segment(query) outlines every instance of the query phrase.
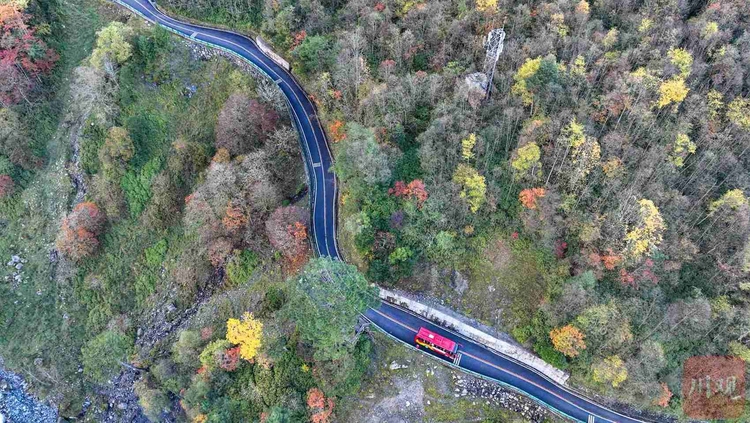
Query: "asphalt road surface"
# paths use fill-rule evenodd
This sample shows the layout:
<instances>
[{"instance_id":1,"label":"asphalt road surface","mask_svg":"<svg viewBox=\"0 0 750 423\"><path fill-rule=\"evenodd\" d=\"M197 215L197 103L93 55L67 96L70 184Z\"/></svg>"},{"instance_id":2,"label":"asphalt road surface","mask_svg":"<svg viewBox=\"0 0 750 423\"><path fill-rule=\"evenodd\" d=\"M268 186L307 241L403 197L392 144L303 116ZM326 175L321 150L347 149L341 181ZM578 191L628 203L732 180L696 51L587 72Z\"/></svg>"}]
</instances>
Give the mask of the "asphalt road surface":
<instances>
[{"instance_id":1,"label":"asphalt road surface","mask_svg":"<svg viewBox=\"0 0 750 423\"><path fill-rule=\"evenodd\" d=\"M181 36L239 55L259 69L279 86L289 105L294 123L299 133L305 164L310 180L312 212L312 232L317 255L340 259L336 236L338 189L336 178L331 170L333 160L327 140L316 115L316 110L310 99L292 75L263 53L254 41L239 34L178 21L162 13L148 0L112 0L135 12L149 21L160 25ZM497 381L534 399L555 412L579 421L589 423L621 422L626 423L645 422L638 419L627 417L600 405L556 383L537 371L511 358L495 353L484 347L398 307L382 302L377 309L368 309L365 315L373 324L392 337L415 347L414 337L421 326L454 340L459 344L459 353L455 362L427 351L424 352L469 372Z\"/></svg>"}]
</instances>

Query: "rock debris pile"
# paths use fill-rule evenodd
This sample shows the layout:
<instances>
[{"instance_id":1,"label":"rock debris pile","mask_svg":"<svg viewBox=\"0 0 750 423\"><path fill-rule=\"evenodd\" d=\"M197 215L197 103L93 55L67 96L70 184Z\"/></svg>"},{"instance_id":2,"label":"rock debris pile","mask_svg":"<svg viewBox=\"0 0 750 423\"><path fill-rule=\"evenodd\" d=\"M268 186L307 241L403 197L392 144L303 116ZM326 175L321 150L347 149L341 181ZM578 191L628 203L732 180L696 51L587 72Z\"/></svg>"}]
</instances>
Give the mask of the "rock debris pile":
<instances>
[{"instance_id":1,"label":"rock debris pile","mask_svg":"<svg viewBox=\"0 0 750 423\"><path fill-rule=\"evenodd\" d=\"M488 382L478 378L461 376L453 373L454 395L456 398L469 396L478 398L485 401L487 405L491 405L500 407L520 413L527 421L535 423L543 423L550 413L542 407L534 403L526 397L503 388L497 384Z\"/></svg>"},{"instance_id":2,"label":"rock debris pile","mask_svg":"<svg viewBox=\"0 0 750 423\"><path fill-rule=\"evenodd\" d=\"M0 368L0 423L22 423L26 422L43 423L56 423L58 419L57 411L48 405L39 401L27 393L26 384L22 378L15 374L6 371Z\"/></svg>"}]
</instances>

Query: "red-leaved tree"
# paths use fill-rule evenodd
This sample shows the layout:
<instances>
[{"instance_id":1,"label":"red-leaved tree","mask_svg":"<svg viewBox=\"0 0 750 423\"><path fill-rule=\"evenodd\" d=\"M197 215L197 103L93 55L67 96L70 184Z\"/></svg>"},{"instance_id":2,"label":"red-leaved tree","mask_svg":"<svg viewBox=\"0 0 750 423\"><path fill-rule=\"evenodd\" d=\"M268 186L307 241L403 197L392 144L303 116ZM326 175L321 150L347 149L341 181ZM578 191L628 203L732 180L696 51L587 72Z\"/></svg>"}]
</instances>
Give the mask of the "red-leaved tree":
<instances>
[{"instance_id":1,"label":"red-leaved tree","mask_svg":"<svg viewBox=\"0 0 750 423\"><path fill-rule=\"evenodd\" d=\"M49 73L60 56L35 35L36 28L27 26L31 16L22 12L16 3L11 2L6 4L0 4L0 104L7 106L16 103L25 98L39 75Z\"/></svg>"},{"instance_id":2,"label":"red-leaved tree","mask_svg":"<svg viewBox=\"0 0 750 423\"><path fill-rule=\"evenodd\" d=\"M418 207L421 207L428 197L428 193L425 187L424 182L420 179L416 179L407 184L402 181L397 181L394 185L394 187L389 189L389 194L402 198L412 199L416 201Z\"/></svg>"}]
</instances>

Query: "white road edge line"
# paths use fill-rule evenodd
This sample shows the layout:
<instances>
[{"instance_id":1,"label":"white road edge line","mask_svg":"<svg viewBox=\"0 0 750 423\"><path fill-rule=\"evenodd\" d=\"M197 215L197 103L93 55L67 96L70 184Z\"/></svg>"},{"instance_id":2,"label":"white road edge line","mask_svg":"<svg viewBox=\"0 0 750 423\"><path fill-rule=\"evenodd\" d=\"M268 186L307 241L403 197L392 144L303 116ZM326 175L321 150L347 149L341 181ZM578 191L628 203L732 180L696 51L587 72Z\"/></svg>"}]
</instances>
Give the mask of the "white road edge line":
<instances>
[{"instance_id":1,"label":"white road edge line","mask_svg":"<svg viewBox=\"0 0 750 423\"><path fill-rule=\"evenodd\" d=\"M155 19L165 23L166 26L179 28L186 31L190 31L190 29L186 27L181 23L172 18L167 15L165 15L156 8L156 14L143 5L140 0L133 0L152 14ZM206 37L215 39L233 45L246 52L261 63L263 63L268 69L268 75L273 80L271 73L278 78L279 74L275 71L256 55L242 46L229 40L221 38L208 34L200 34ZM300 105L302 105L303 112L308 120L311 121L310 115L308 114L293 87L289 87L291 92L295 97ZM591 401L583 397L561 385L554 383L556 385L560 388L566 391L573 396L588 402L592 402ZM325 219L327 215L327 208L324 200L324 232L327 233L327 219ZM643 421L636 418L628 417L621 414L614 410L606 409L610 412L636 421ZM289 104L291 110L297 122L301 123L299 117L293 107ZM315 132L314 128L311 128L316 142L316 146L320 147L317 135ZM294 81L295 85L299 90L304 92L295 79L289 74L292 81ZM312 158L311 152L309 149L309 144L305 142L305 146L308 151L308 158ZM334 234L334 248L338 256L337 240ZM195 40L194 35L197 35L197 32L192 32L193 35L189 36L186 34L179 34ZM324 145L329 153L329 157L332 157L328 143L324 141ZM324 134L322 127L317 119L315 119L322 134ZM325 194L326 190L325 185L325 179L323 185L323 198L326 198ZM337 191L337 183L334 177L334 190ZM313 201L313 217L315 214L316 205ZM302 139L308 140L303 130L302 133ZM247 38L240 34L229 31L225 31L226 32L241 36ZM320 247L316 241L316 248L318 249L318 253L320 256ZM224 30L216 29L208 27L203 27L205 28L215 30L219 32ZM167 19L171 20L176 23L169 24L167 23ZM317 179L314 171L313 174L313 178L315 178L316 185L317 187ZM146 15L141 14L146 20L150 20ZM590 415L589 418L595 421L595 417ZM333 223L335 231L336 223L334 219ZM330 249L326 248L328 252L330 257ZM326 247L328 247L326 237L324 236L326 240ZM335 203L339 199L334 199ZM334 208L335 210L336 205L334 202ZM314 163L312 167L316 167ZM234 53L239 55L236 51ZM197 27L199 25L193 25ZM576 408L580 408L577 405ZM250 40L253 44L252 40ZM572 405L576 405L571 403Z\"/></svg>"},{"instance_id":2,"label":"white road edge line","mask_svg":"<svg viewBox=\"0 0 750 423\"><path fill-rule=\"evenodd\" d=\"M206 37L211 38L231 44L244 51L259 62L264 64L268 69L268 76L272 78L274 77L281 79L277 72L276 72L266 63L251 51L229 40L223 39L209 34L205 34ZM186 32L193 31L181 23L161 13L160 11L156 10L157 14L150 11L154 18L155 19L162 22L162 24L169 27L178 28ZM296 111L292 106L288 99L287 100L288 105L298 124L302 137L305 141L304 144L307 151L310 161L312 161L312 156L305 132L302 128L301 121ZM298 96L291 86L290 90L297 100L300 105L303 105ZM140 0L133 0L146 10L148 9ZM319 257L321 254L320 246L316 239L316 247ZM312 213L314 218L317 205L315 201L313 201L313 209ZM327 209L324 202L324 225L327 226L325 217ZM317 188L317 177L313 171L314 184ZM302 109L309 122L310 118L303 106ZM323 198L325 198L325 180L322 185L323 187ZM176 23L171 23L166 19L161 16L163 16ZM313 134L315 137L315 130L311 127ZM242 57L238 52L233 52L239 56ZM331 251L327 249L329 257ZM324 226L324 240L325 238L325 228ZM187 34L180 34L182 35L187 37ZM326 243L326 247L328 247L327 242ZM144 16L147 20L149 19Z\"/></svg>"}]
</instances>

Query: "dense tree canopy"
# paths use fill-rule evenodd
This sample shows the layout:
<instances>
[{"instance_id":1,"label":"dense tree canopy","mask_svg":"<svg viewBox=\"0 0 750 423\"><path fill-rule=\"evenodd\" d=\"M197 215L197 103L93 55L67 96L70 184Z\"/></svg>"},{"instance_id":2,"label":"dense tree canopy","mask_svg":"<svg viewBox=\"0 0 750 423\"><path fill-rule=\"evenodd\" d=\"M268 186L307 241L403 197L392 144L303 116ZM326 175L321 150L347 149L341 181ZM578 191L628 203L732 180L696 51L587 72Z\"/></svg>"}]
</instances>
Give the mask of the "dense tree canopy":
<instances>
[{"instance_id":1,"label":"dense tree canopy","mask_svg":"<svg viewBox=\"0 0 750 423\"><path fill-rule=\"evenodd\" d=\"M689 356L733 354L747 359L750 344L750 208L748 59L750 4L743 0L627 2L481 0L467 3L446 1L295 1L163 0L169 11L260 34L291 62L330 137L340 189L339 242L345 256L371 281L425 295L508 333L549 362L571 372L571 383L640 407L678 412L681 402L681 364ZM37 284L0 284L3 317L11 336L3 351L38 379L58 371L74 381L81 356L92 362L99 333L129 333L126 322L176 307L178 316L200 297L211 306L192 327L139 354L153 366L137 389L150 415L159 416L165 398L181 398L185 417L197 421L294 421L327 415L330 398L352 394L369 360L369 341L352 333L356 317L371 297L364 277L343 263L314 260L297 276L308 255L309 227L304 215L299 145L275 83L249 76L221 59L192 60L196 55L165 32L143 25L104 22L84 13L70 16L95 21L90 27L46 22L68 17L50 2L5 1L0 8L0 186L3 254L12 255L35 239L38 263L46 260L51 236L33 216L63 211L72 202L46 191L63 192L68 180L61 166L73 127L80 143L81 178L70 168L85 203L100 207L101 225L89 211L73 210L64 222L48 217L61 252L75 260L72 275L27 265L30 279L59 282L37 295ZM241 347L223 339L226 322L247 312L263 324L262 342L251 362L240 358ZM484 67L486 33L500 24L506 29L505 46L489 84L493 95L483 100L482 77L473 74ZM40 110L56 110L63 100L40 104L45 92L71 93L60 134L51 134L56 121ZM47 46L64 46L59 78L47 78L55 58ZM61 322L59 297L77 325ZM28 337L49 348L17 348ZM72 337L60 351L47 340Z\"/></svg>"},{"instance_id":2,"label":"dense tree canopy","mask_svg":"<svg viewBox=\"0 0 750 423\"><path fill-rule=\"evenodd\" d=\"M278 115L274 110L254 99L250 99L244 93L234 93L228 99L221 110L216 128L216 147L225 149L232 155L244 154L262 146L268 137L274 130L279 119Z\"/></svg>"},{"instance_id":3,"label":"dense tree canopy","mask_svg":"<svg viewBox=\"0 0 750 423\"><path fill-rule=\"evenodd\" d=\"M377 301L376 292L354 266L326 258L312 259L302 270L294 285L295 293L288 312L294 320L303 339L315 346L317 360L335 360L344 357L354 348L354 327L360 313Z\"/></svg>"},{"instance_id":4,"label":"dense tree canopy","mask_svg":"<svg viewBox=\"0 0 750 423\"><path fill-rule=\"evenodd\" d=\"M23 100L29 101L29 93L33 87L37 85L39 76L50 72L60 56L42 40L37 33L50 31L48 25L41 27L33 27L29 24L33 16L24 12L25 4L14 1L8 1L0 4L0 105L5 106L11 105Z\"/></svg>"}]
</instances>

